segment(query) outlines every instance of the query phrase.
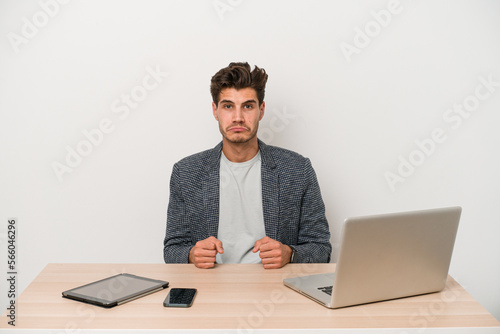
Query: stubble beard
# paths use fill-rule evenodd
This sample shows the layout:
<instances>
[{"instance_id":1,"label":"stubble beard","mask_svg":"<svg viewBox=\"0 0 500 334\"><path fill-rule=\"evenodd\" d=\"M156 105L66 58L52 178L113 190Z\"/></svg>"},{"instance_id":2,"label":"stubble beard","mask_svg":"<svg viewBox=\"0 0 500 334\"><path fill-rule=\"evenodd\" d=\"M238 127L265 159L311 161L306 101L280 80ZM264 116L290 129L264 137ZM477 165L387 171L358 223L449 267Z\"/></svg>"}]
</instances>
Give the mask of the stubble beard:
<instances>
[{"instance_id":1,"label":"stubble beard","mask_svg":"<svg viewBox=\"0 0 500 334\"><path fill-rule=\"evenodd\" d=\"M247 143L254 139L256 137L258 128L258 124L257 124L253 131L249 133L248 137L239 135L233 137L237 137L235 138L230 138L225 130L224 131L220 125L219 124L219 128L222 135L228 142L235 144L242 144Z\"/></svg>"}]
</instances>

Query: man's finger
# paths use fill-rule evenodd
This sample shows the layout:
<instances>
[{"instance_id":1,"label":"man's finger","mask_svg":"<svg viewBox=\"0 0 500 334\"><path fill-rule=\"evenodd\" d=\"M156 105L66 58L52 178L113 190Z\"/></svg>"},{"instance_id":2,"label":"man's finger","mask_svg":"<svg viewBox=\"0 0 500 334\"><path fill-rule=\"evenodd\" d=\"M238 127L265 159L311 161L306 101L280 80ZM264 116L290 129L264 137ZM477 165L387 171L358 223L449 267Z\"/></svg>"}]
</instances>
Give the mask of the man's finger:
<instances>
[{"instance_id":1,"label":"man's finger","mask_svg":"<svg viewBox=\"0 0 500 334\"><path fill-rule=\"evenodd\" d=\"M215 258L215 257L217 253L215 249L208 249L198 248L194 250L194 256L199 257L211 257Z\"/></svg>"},{"instance_id":2,"label":"man's finger","mask_svg":"<svg viewBox=\"0 0 500 334\"><path fill-rule=\"evenodd\" d=\"M211 256L206 257L202 256L203 257L198 257L196 258L196 262L200 264L201 263L215 263L215 257L209 257Z\"/></svg>"},{"instance_id":3,"label":"man's finger","mask_svg":"<svg viewBox=\"0 0 500 334\"><path fill-rule=\"evenodd\" d=\"M262 252L266 252L275 250L280 248L281 243L274 241L270 241L272 242L265 243L261 245L260 250Z\"/></svg>"},{"instance_id":4,"label":"man's finger","mask_svg":"<svg viewBox=\"0 0 500 334\"><path fill-rule=\"evenodd\" d=\"M206 247L203 247L209 249L213 249L217 251L218 253L222 254L224 251L222 245L222 241L212 236L210 236L210 237L204 240L202 240L206 243Z\"/></svg>"},{"instance_id":5,"label":"man's finger","mask_svg":"<svg viewBox=\"0 0 500 334\"><path fill-rule=\"evenodd\" d=\"M274 257L270 258L262 258L262 263L264 268L267 269L272 269L281 268L281 257Z\"/></svg>"},{"instance_id":6,"label":"man's finger","mask_svg":"<svg viewBox=\"0 0 500 334\"><path fill-rule=\"evenodd\" d=\"M223 249L221 241L212 236L208 238L200 241L196 242L196 247L203 249L211 250L215 250L219 253L223 253Z\"/></svg>"},{"instance_id":7,"label":"man's finger","mask_svg":"<svg viewBox=\"0 0 500 334\"><path fill-rule=\"evenodd\" d=\"M262 246L273 240L273 239L270 238L266 236L256 241L253 249L253 253L257 252L258 251L262 251Z\"/></svg>"},{"instance_id":8,"label":"man's finger","mask_svg":"<svg viewBox=\"0 0 500 334\"><path fill-rule=\"evenodd\" d=\"M215 238L214 238L215 240L214 245L215 243L216 251L221 254L224 252L223 248L222 243L221 241Z\"/></svg>"},{"instance_id":9,"label":"man's finger","mask_svg":"<svg viewBox=\"0 0 500 334\"><path fill-rule=\"evenodd\" d=\"M268 258L263 258L261 259L262 264L268 264L275 263L279 263L281 259L280 257L266 257Z\"/></svg>"},{"instance_id":10,"label":"man's finger","mask_svg":"<svg viewBox=\"0 0 500 334\"><path fill-rule=\"evenodd\" d=\"M269 264L263 264L264 269L277 269L281 268L281 265L278 263L271 263Z\"/></svg>"},{"instance_id":11,"label":"man's finger","mask_svg":"<svg viewBox=\"0 0 500 334\"><path fill-rule=\"evenodd\" d=\"M254 253L255 253L260 250L261 240L257 240L254 245L254 247L252 251Z\"/></svg>"},{"instance_id":12,"label":"man's finger","mask_svg":"<svg viewBox=\"0 0 500 334\"><path fill-rule=\"evenodd\" d=\"M196 267L205 269L214 267L215 266L215 262L211 261L207 262L196 262L195 265Z\"/></svg>"},{"instance_id":13,"label":"man's finger","mask_svg":"<svg viewBox=\"0 0 500 334\"><path fill-rule=\"evenodd\" d=\"M276 258L281 256L281 253L279 249L273 249L265 251L261 249L259 256L262 258L260 259L269 258Z\"/></svg>"}]
</instances>

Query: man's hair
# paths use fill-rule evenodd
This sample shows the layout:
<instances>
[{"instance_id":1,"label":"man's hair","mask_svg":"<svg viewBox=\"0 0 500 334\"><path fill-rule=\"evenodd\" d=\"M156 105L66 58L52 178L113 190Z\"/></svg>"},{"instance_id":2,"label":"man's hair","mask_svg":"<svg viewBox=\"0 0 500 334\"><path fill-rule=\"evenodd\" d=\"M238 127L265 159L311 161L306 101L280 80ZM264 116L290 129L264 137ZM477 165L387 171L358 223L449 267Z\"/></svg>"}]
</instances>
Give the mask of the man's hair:
<instances>
[{"instance_id":1,"label":"man's hair","mask_svg":"<svg viewBox=\"0 0 500 334\"><path fill-rule=\"evenodd\" d=\"M213 101L217 106L220 98L220 94L223 89L230 88L240 89L247 88L252 88L256 91L259 104L260 106L264 100L265 91L265 87L268 77L264 69L255 66L254 70L252 72L250 65L246 62L240 62L238 63L232 62L227 67L220 70L212 77L210 89Z\"/></svg>"}]
</instances>

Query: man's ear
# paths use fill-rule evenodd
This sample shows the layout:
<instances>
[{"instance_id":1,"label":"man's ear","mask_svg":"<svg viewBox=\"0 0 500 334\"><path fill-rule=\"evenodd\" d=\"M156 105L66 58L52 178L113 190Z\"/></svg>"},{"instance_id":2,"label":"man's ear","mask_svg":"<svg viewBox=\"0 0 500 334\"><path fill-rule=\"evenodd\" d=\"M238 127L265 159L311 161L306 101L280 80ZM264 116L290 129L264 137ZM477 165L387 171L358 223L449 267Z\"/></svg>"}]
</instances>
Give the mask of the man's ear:
<instances>
[{"instance_id":1,"label":"man's ear","mask_svg":"<svg viewBox=\"0 0 500 334\"><path fill-rule=\"evenodd\" d=\"M265 111L265 103L264 100L260 106L260 112L259 121L263 118Z\"/></svg>"},{"instance_id":2,"label":"man's ear","mask_svg":"<svg viewBox=\"0 0 500 334\"><path fill-rule=\"evenodd\" d=\"M212 101L212 106L214 118L218 121L217 106L214 101L213 103Z\"/></svg>"}]
</instances>

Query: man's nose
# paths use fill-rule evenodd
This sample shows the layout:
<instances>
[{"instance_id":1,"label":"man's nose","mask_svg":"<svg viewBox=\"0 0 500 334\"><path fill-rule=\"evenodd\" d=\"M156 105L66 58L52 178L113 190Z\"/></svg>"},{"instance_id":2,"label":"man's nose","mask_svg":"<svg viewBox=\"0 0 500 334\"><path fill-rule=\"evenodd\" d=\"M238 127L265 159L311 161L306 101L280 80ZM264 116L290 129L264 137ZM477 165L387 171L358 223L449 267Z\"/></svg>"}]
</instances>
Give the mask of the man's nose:
<instances>
[{"instance_id":1,"label":"man's nose","mask_svg":"<svg viewBox=\"0 0 500 334\"><path fill-rule=\"evenodd\" d=\"M233 116L233 122L243 122L244 118L243 117L243 112L241 108L240 107L236 107Z\"/></svg>"}]
</instances>

